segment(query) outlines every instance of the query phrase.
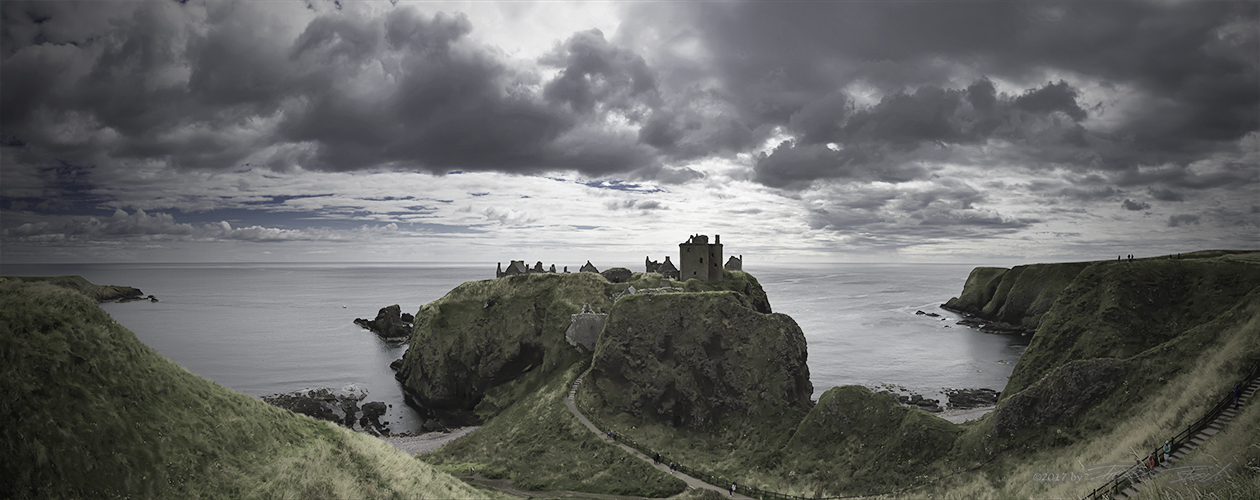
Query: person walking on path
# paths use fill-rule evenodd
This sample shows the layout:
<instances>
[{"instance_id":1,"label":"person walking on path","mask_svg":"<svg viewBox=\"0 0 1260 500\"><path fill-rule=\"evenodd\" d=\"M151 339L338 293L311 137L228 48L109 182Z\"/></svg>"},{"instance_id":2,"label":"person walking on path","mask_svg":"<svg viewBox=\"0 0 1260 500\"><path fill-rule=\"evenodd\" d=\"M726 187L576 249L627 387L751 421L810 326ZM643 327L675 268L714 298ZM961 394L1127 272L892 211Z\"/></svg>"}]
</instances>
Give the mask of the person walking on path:
<instances>
[{"instance_id":1,"label":"person walking on path","mask_svg":"<svg viewBox=\"0 0 1260 500\"><path fill-rule=\"evenodd\" d=\"M1241 394L1241 389L1240 384L1236 383L1233 389L1234 399L1234 408L1236 411L1239 407L1239 403Z\"/></svg>"},{"instance_id":2,"label":"person walking on path","mask_svg":"<svg viewBox=\"0 0 1260 500\"><path fill-rule=\"evenodd\" d=\"M660 463L660 455L659 453L655 453L654 456L654 465L656 465Z\"/></svg>"},{"instance_id":3,"label":"person walking on path","mask_svg":"<svg viewBox=\"0 0 1260 500\"><path fill-rule=\"evenodd\" d=\"M733 499L733 495L737 487L735 483L732 483L730 487L729 488L730 495Z\"/></svg>"},{"instance_id":4,"label":"person walking on path","mask_svg":"<svg viewBox=\"0 0 1260 500\"><path fill-rule=\"evenodd\" d=\"M1163 447L1163 452L1162 463L1167 465L1169 456L1171 452L1171 441L1167 439Z\"/></svg>"}]
</instances>

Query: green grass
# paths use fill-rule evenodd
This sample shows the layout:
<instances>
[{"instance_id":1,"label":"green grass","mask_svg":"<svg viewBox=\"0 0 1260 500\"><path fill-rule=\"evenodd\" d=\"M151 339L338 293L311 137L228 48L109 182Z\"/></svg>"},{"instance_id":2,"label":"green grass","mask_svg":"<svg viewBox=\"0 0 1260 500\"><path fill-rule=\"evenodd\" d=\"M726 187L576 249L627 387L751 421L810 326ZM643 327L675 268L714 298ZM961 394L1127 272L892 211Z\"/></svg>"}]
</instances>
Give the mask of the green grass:
<instances>
[{"instance_id":1,"label":"green grass","mask_svg":"<svg viewBox=\"0 0 1260 500\"><path fill-rule=\"evenodd\" d=\"M146 347L85 296L47 283L22 283L11 280L0 285L0 410L0 498L411 498L419 496L447 498L481 498L486 495L393 449L379 440L276 408L198 377Z\"/></svg>"},{"instance_id":2,"label":"green grass","mask_svg":"<svg viewBox=\"0 0 1260 500\"><path fill-rule=\"evenodd\" d=\"M664 497L682 492L686 485L680 480L656 469L614 446L603 442L580 423L565 406L563 399L584 364L571 365L560 377L556 377L485 424L476 432L452 442L423 459L440 469L457 474L467 474L473 466L478 474L494 479L510 479L516 488L536 491L567 490L606 494Z\"/></svg>"},{"instance_id":3,"label":"green grass","mask_svg":"<svg viewBox=\"0 0 1260 500\"><path fill-rule=\"evenodd\" d=\"M1087 467L1102 464L1133 464L1194 421L1228 393L1233 384L1260 355L1260 289L1219 318L1182 337L1179 341L1126 360L1129 373L1114 392L1068 425L1048 425L1029 430L983 474L970 474L952 478L930 492L938 498L1079 498L1100 485L1102 481L1075 483L1037 483L1032 480L1033 471L1085 471ZM1225 463L1237 456L1238 475L1219 485L1194 485L1199 493L1183 491L1158 498L1249 498L1232 496L1231 487L1241 491L1256 483L1257 448L1256 408L1244 412L1222 432L1217 434L1180 463L1205 462ZM965 434L956 446L960 448L988 448L993 453L1003 445L989 435L992 413Z\"/></svg>"},{"instance_id":4,"label":"green grass","mask_svg":"<svg viewBox=\"0 0 1260 500\"><path fill-rule=\"evenodd\" d=\"M106 285L96 285L77 275L68 275L64 276L49 276L35 277L25 276L19 277L11 276L0 278L0 280L9 280L17 282L42 282L76 291L98 302L114 301L121 298L138 297L142 292L138 289L126 286Z\"/></svg>"}]
</instances>

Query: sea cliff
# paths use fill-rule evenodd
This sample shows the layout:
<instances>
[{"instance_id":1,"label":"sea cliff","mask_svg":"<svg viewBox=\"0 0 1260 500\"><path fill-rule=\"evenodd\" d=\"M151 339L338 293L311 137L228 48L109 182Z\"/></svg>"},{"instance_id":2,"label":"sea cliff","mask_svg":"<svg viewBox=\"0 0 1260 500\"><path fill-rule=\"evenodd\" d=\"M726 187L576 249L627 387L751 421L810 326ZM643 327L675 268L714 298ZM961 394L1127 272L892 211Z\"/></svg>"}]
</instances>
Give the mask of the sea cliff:
<instances>
[{"instance_id":1,"label":"sea cliff","mask_svg":"<svg viewBox=\"0 0 1260 500\"><path fill-rule=\"evenodd\" d=\"M465 282L438 299L422 306L414 316L413 332L398 375L410 403L425 412L473 412L482 419L493 416L580 360L589 359L590 353L571 345L564 336L574 318L587 305L594 313L609 314L621 300L639 297L638 293L657 295L722 291L737 293L749 310L770 312L770 304L755 277L739 271L726 271L724 281L716 283L670 281L655 273L634 273L624 282L614 283L598 273L539 273Z\"/></svg>"}]
</instances>

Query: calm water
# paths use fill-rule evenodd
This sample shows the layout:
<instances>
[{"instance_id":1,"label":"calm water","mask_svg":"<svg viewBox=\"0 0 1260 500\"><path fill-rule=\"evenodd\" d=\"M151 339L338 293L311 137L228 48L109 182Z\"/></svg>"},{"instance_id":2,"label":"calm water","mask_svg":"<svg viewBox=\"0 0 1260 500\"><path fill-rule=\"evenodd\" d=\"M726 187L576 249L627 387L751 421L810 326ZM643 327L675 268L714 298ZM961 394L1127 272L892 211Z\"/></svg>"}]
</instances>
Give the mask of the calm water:
<instances>
[{"instance_id":1,"label":"calm water","mask_svg":"<svg viewBox=\"0 0 1260 500\"><path fill-rule=\"evenodd\" d=\"M421 421L403 402L402 393L387 364L401 357L406 346L391 346L351 322L355 317L373 318L380 307L396 303L409 313L465 281L493 277L493 267L408 264L96 264L88 265L5 265L0 272L7 275L81 275L93 283L134 286L161 299L158 303L101 304L120 323L132 330L144 343L193 372L252 397L322 387L369 392L368 401L383 401L393 406L386 418L394 431L413 430ZM932 397L945 387L1002 389L1026 340L980 333L954 324L958 317L937 305L960 292L972 265L888 265L854 264L804 267L783 266L747 269L760 280L775 311L791 315L804 330L809 346L809 365L816 396L835 385L856 384L874 387L890 383ZM915 314L916 310L941 314L940 319Z\"/></svg>"}]
</instances>

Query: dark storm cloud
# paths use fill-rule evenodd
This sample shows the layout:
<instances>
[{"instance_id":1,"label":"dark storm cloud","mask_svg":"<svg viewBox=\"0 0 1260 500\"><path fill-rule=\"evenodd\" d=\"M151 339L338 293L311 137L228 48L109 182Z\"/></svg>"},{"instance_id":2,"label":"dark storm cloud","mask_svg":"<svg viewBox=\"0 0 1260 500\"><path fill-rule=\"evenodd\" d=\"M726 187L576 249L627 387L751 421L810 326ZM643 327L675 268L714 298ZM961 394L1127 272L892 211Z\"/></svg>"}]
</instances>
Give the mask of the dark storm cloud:
<instances>
[{"instance_id":1,"label":"dark storm cloud","mask_svg":"<svg viewBox=\"0 0 1260 500\"><path fill-rule=\"evenodd\" d=\"M1157 200L1179 202L1184 201L1184 198L1181 194L1168 189L1161 189L1149 188L1148 191L1151 196Z\"/></svg>"},{"instance_id":2,"label":"dark storm cloud","mask_svg":"<svg viewBox=\"0 0 1260 500\"><path fill-rule=\"evenodd\" d=\"M1134 211L1138 211L1147 210L1151 208L1151 204L1144 202L1136 202L1129 199L1125 199L1122 204L1122 207L1127 210Z\"/></svg>"},{"instance_id":3,"label":"dark storm cloud","mask_svg":"<svg viewBox=\"0 0 1260 500\"><path fill-rule=\"evenodd\" d=\"M402 7L378 15L336 10L320 13L293 30L285 17L307 17L304 13L283 11L298 4L233 4L113 3L106 23L73 37L63 28L84 22L68 5L4 3L6 40L2 91L3 136L22 142L20 157L29 162L47 161L53 155L75 161L117 164L128 161L157 161L181 168L231 169L250 159L276 169L348 170L386 167L444 172L455 169L518 172L569 169L595 175L629 171L654 164L652 148L594 126L604 115L590 116L593 109L632 109L638 101L651 103L655 94L653 76L641 57L607 43L598 31L577 33L546 60L564 67L553 81L541 82L538 75L512 66L500 53L469 40L473 22L461 14L427 16ZM529 90L540 83L544 92Z\"/></svg>"},{"instance_id":4,"label":"dark storm cloud","mask_svg":"<svg viewBox=\"0 0 1260 500\"><path fill-rule=\"evenodd\" d=\"M1189 225L1191 224L1198 225L1201 217L1199 215L1185 214L1177 214L1169 217L1167 225L1170 227L1175 227Z\"/></svg>"},{"instance_id":5,"label":"dark storm cloud","mask_svg":"<svg viewBox=\"0 0 1260 500\"><path fill-rule=\"evenodd\" d=\"M997 138L1018 149L995 159L1028 166L1117 171L1140 165L1187 164L1234 148L1237 141L1260 125L1260 74L1255 56L1260 47L1255 27L1260 11L1254 2L1167 3L1155 2L981 2L795 2L790 9L769 1L729 4L654 4L635 7L630 29L650 29L656 39L670 40L651 58L662 73L663 86L685 87L710 80L746 129L765 135L778 126L792 131L799 147L836 141L848 150L854 143L908 147L933 142L949 148ZM844 178L856 167L856 158L833 159L814 150L801 153L780 174L774 163L758 165L757 180L775 187L814 178ZM1068 75L1003 96L986 79L959 82L959 75L987 75L1010 82L1033 82L1045 75ZM1118 108L1116 102L1084 101L1084 85L1116 90L1138 101L1136 105ZM885 149L864 147L867 161L896 163L919 160L919 154L889 155ZM852 84L876 89L884 98L870 109L855 105ZM645 137L650 144L665 144L679 132L661 127ZM709 49L705 58L687 57L697 43ZM1103 116L1112 123L1105 130L1084 121ZM812 167L801 164L801 155L819 159ZM668 20L679 28L659 28Z\"/></svg>"},{"instance_id":6,"label":"dark storm cloud","mask_svg":"<svg viewBox=\"0 0 1260 500\"><path fill-rule=\"evenodd\" d=\"M632 111L636 104L643 102L652 105L657 99L655 78L642 57L628 50L614 46L605 40L603 33L598 28L575 34L540 61L544 64L561 68L559 75L544 86L543 97L550 101L566 104L579 113L591 113L598 102L614 109Z\"/></svg>"}]
</instances>

